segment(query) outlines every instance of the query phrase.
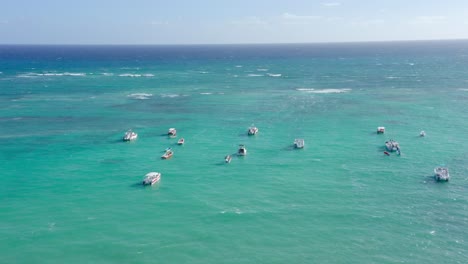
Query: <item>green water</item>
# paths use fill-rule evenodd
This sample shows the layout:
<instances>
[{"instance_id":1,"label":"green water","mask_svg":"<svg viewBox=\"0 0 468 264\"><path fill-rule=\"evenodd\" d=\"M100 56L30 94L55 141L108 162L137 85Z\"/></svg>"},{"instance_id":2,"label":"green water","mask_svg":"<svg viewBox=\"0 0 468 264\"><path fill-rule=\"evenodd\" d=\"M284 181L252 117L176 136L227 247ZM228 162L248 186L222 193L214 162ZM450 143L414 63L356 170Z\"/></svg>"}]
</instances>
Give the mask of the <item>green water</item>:
<instances>
[{"instance_id":1,"label":"green water","mask_svg":"<svg viewBox=\"0 0 468 264\"><path fill-rule=\"evenodd\" d=\"M374 50L346 53L346 44L325 57L305 52L303 56L278 48L257 57L241 56L248 51L234 49L213 59L208 51L183 51L196 57L151 57L134 46L135 58L100 58L88 61L66 56L59 62L54 55L36 58L8 57L4 68L0 68L0 122L2 130L0 149L0 263L13 263L465 263L467 258L467 189L468 79L465 75L468 64L465 54L466 43L458 43L458 49L430 54L409 52L404 47L391 52L375 43ZM451 179L448 183L434 182L433 168L442 164L450 167ZM161 182L150 187L141 186L144 175L151 171L162 172ZM402 154L383 155L384 144L389 138L400 142ZM247 157L234 156L230 164L224 164L224 155L236 153L239 144L245 144L248 150ZM138 140L127 143L121 141L126 130L131 128L138 133ZM165 161L160 158L167 146L174 149L174 158ZM301 150L293 149L294 138L304 138L306 147ZM171 126L178 130L178 138L170 139L166 134ZM246 136L250 125L260 128L257 136ZM386 126L386 134L375 134L377 126ZM175 144L181 136L187 141L182 147ZM298 51L321 48L300 46ZM418 137L421 130L426 130L426 137Z\"/></svg>"}]
</instances>

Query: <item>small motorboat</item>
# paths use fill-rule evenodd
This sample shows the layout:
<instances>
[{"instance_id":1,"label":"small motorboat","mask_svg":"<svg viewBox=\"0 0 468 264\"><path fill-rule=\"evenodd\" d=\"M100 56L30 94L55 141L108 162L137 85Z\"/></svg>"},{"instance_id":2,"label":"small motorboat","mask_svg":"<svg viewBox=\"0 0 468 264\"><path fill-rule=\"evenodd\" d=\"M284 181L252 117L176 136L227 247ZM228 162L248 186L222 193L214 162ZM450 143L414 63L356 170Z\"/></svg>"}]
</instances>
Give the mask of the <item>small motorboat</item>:
<instances>
[{"instance_id":1,"label":"small motorboat","mask_svg":"<svg viewBox=\"0 0 468 264\"><path fill-rule=\"evenodd\" d=\"M170 128L168 131L168 136L171 137L175 137L177 132L175 128Z\"/></svg>"},{"instance_id":2,"label":"small motorboat","mask_svg":"<svg viewBox=\"0 0 468 264\"><path fill-rule=\"evenodd\" d=\"M131 141L137 139L138 136L139 135L131 130L128 130L125 134L123 138L123 141Z\"/></svg>"},{"instance_id":3,"label":"small motorboat","mask_svg":"<svg viewBox=\"0 0 468 264\"><path fill-rule=\"evenodd\" d=\"M377 128L377 134L383 134L385 131L385 127L380 126L380 127Z\"/></svg>"},{"instance_id":4,"label":"small motorboat","mask_svg":"<svg viewBox=\"0 0 468 264\"><path fill-rule=\"evenodd\" d=\"M172 157L173 156L173 152L172 150L168 150L160 157L163 159L168 159Z\"/></svg>"},{"instance_id":5,"label":"small motorboat","mask_svg":"<svg viewBox=\"0 0 468 264\"><path fill-rule=\"evenodd\" d=\"M232 159L231 155L227 155L226 157L225 155L225 163L230 163Z\"/></svg>"},{"instance_id":6,"label":"small motorboat","mask_svg":"<svg viewBox=\"0 0 468 264\"><path fill-rule=\"evenodd\" d=\"M448 168L444 167L436 167L434 170L435 176L435 180L438 181L449 181L449 179L450 177Z\"/></svg>"},{"instance_id":7,"label":"small motorboat","mask_svg":"<svg viewBox=\"0 0 468 264\"><path fill-rule=\"evenodd\" d=\"M254 126L253 126L249 128L248 131L248 135L256 135L258 132L258 128Z\"/></svg>"},{"instance_id":8,"label":"small motorboat","mask_svg":"<svg viewBox=\"0 0 468 264\"><path fill-rule=\"evenodd\" d=\"M184 138L180 138L177 143L179 145L183 145L185 142Z\"/></svg>"},{"instance_id":9,"label":"small motorboat","mask_svg":"<svg viewBox=\"0 0 468 264\"><path fill-rule=\"evenodd\" d=\"M304 148L305 144L304 139L295 139L294 144L295 148L301 149Z\"/></svg>"},{"instance_id":10,"label":"small motorboat","mask_svg":"<svg viewBox=\"0 0 468 264\"><path fill-rule=\"evenodd\" d=\"M389 152L391 152L395 151L400 152L399 143L395 141L392 139L390 140L385 142L386 148Z\"/></svg>"},{"instance_id":11,"label":"small motorboat","mask_svg":"<svg viewBox=\"0 0 468 264\"><path fill-rule=\"evenodd\" d=\"M426 134L425 131L421 131L419 135L421 136L419 137L425 137Z\"/></svg>"},{"instance_id":12,"label":"small motorboat","mask_svg":"<svg viewBox=\"0 0 468 264\"><path fill-rule=\"evenodd\" d=\"M246 150L245 145L241 144L240 146L239 144L238 155L241 156L246 156L247 154L247 148Z\"/></svg>"},{"instance_id":13,"label":"small motorboat","mask_svg":"<svg viewBox=\"0 0 468 264\"><path fill-rule=\"evenodd\" d=\"M156 183L160 180L161 174L162 173L156 172L151 172L147 174L146 174L144 179L142 183L144 184L142 185L152 185Z\"/></svg>"}]
</instances>

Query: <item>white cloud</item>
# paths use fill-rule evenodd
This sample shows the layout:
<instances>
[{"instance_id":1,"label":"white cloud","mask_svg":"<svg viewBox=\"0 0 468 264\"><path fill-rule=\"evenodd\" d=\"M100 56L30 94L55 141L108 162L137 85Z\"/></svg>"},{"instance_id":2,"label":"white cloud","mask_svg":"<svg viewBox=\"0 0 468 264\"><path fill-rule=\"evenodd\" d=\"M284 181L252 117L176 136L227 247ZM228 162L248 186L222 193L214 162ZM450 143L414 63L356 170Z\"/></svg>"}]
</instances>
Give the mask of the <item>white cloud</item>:
<instances>
[{"instance_id":1,"label":"white cloud","mask_svg":"<svg viewBox=\"0 0 468 264\"><path fill-rule=\"evenodd\" d=\"M328 2L326 3L322 3L322 6L329 7L334 7L342 5L340 4L342 3L334 2Z\"/></svg>"},{"instance_id":2,"label":"white cloud","mask_svg":"<svg viewBox=\"0 0 468 264\"><path fill-rule=\"evenodd\" d=\"M409 21L410 24L435 24L442 23L446 21L446 17L444 16L419 16L414 18Z\"/></svg>"}]
</instances>

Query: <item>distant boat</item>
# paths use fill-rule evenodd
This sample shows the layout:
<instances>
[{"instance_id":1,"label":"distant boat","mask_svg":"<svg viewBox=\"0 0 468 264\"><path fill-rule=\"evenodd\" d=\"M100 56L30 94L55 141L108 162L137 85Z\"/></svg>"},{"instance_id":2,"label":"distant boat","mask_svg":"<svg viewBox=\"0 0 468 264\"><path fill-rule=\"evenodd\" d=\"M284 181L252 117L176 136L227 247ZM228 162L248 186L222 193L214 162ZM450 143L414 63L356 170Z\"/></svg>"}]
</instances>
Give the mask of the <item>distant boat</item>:
<instances>
[{"instance_id":1,"label":"distant boat","mask_svg":"<svg viewBox=\"0 0 468 264\"><path fill-rule=\"evenodd\" d=\"M253 126L249 128L248 131L248 135L256 135L258 132L259 131L257 127Z\"/></svg>"},{"instance_id":2,"label":"distant boat","mask_svg":"<svg viewBox=\"0 0 468 264\"><path fill-rule=\"evenodd\" d=\"M182 145L186 142L185 141L184 138L180 138L177 143L177 144Z\"/></svg>"},{"instance_id":3,"label":"distant boat","mask_svg":"<svg viewBox=\"0 0 468 264\"><path fill-rule=\"evenodd\" d=\"M151 172L145 175L145 179L143 181L143 185L152 185L156 183L160 180L161 174L162 173L156 172Z\"/></svg>"},{"instance_id":4,"label":"distant boat","mask_svg":"<svg viewBox=\"0 0 468 264\"><path fill-rule=\"evenodd\" d=\"M436 181L448 181L450 177L448 168L444 167L437 167L434 169L435 177Z\"/></svg>"},{"instance_id":5,"label":"distant boat","mask_svg":"<svg viewBox=\"0 0 468 264\"><path fill-rule=\"evenodd\" d=\"M238 154L239 156L243 156L247 155L247 148L246 150L245 145L241 144L240 146L239 144Z\"/></svg>"},{"instance_id":6,"label":"distant boat","mask_svg":"<svg viewBox=\"0 0 468 264\"><path fill-rule=\"evenodd\" d=\"M305 144L304 139L295 139L294 144L295 148L304 148Z\"/></svg>"},{"instance_id":7,"label":"distant boat","mask_svg":"<svg viewBox=\"0 0 468 264\"><path fill-rule=\"evenodd\" d=\"M383 134L385 131L385 127L380 126L380 127L377 128L377 133L379 134Z\"/></svg>"},{"instance_id":8,"label":"distant boat","mask_svg":"<svg viewBox=\"0 0 468 264\"><path fill-rule=\"evenodd\" d=\"M137 139L138 136L137 133L133 132L132 130L128 130L125 134L123 138L123 141L131 141Z\"/></svg>"},{"instance_id":9,"label":"distant boat","mask_svg":"<svg viewBox=\"0 0 468 264\"><path fill-rule=\"evenodd\" d=\"M425 131L421 131L420 133L420 137L425 137L426 134Z\"/></svg>"},{"instance_id":10,"label":"distant boat","mask_svg":"<svg viewBox=\"0 0 468 264\"><path fill-rule=\"evenodd\" d=\"M168 136L173 137L175 137L177 132L175 128L170 128L168 131Z\"/></svg>"},{"instance_id":11,"label":"distant boat","mask_svg":"<svg viewBox=\"0 0 468 264\"><path fill-rule=\"evenodd\" d=\"M173 155L173 151L171 150L169 150L165 152L161 157L163 159L168 159L172 157Z\"/></svg>"},{"instance_id":12,"label":"distant boat","mask_svg":"<svg viewBox=\"0 0 468 264\"><path fill-rule=\"evenodd\" d=\"M226 157L225 155L225 163L230 163L232 159L231 155L227 155Z\"/></svg>"}]
</instances>

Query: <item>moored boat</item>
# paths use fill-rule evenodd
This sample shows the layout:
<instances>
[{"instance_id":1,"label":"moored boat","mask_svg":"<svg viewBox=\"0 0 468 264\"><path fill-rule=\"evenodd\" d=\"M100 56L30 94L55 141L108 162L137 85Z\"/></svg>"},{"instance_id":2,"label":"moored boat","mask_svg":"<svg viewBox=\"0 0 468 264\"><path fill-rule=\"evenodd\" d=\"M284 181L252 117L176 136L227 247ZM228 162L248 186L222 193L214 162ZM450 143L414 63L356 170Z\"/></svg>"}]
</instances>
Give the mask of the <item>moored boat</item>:
<instances>
[{"instance_id":1,"label":"moored boat","mask_svg":"<svg viewBox=\"0 0 468 264\"><path fill-rule=\"evenodd\" d=\"M128 130L125 134L123 138L123 141L131 141L137 139L138 136L139 135L131 130Z\"/></svg>"},{"instance_id":2,"label":"moored boat","mask_svg":"<svg viewBox=\"0 0 468 264\"><path fill-rule=\"evenodd\" d=\"M231 155L227 155L226 157L225 155L225 163L230 163L232 159Z\"/></svg>"},{"instance_id":3,"label":"moored boat","mask_svg":"<svg viewBox=\"0 0 468 264\"><path fill-rule=\"evenodd\" d=\"M175 137L177 132L175 128L170 128L168 131L168 136L173 137Z\"/></svg>"},{"instance_id":4,"label":"moored boat","mask_svg":"<svg viewBox=\"0 0 468 264\"><path fill-rule=\"evenodd\" d=\"M240 146L239 144L238 154L239 156L243 156L247 155L247 148L246 150L245 145L241 144Z\"/></svg>"},{"instance_id":5,"label":"moored boat","mask_svg":"<svg viewBox=\"0 0 468 264\"><path fill-rule=\"evenodd\" d=\"M379 134L383 134L385 131L385 127L380 126L380 127L377 128L377 133Z\"/></svg>"},{"instance_id":6,"label":"moored boat","mask_svg":"<svg viewBox=\"0 0 468 264\"><path fill-rule=\"evenodd\" d=\"M396 151L399 153L400 151L399 143L391 139L391 140L385 142L386 148L387 150L391 152Z\"/></svg>"},{"instance_id":7,"label":"moored boat","mask_svg":"<svg viewBox=\"0 0 468 264\"><path fill-rule=\"evenodd\" d=\"M177 143L179 145L183 145L185 142L184 138L180 138Z\"/></svg>"},{"instance_id":8,"label":"moored boat","mask_svg":"<svg viewBox=\"0 0 468 264\"><path fill-rule=\"evenodd\" d=\"M437 167L434 169L435 177L436 181L448 181L450 177L448 168L444 167Z\"/></svg>"},{"instance_id":9,"label":"moored boat","mask_svg":"<svg viewBox=\"0 0 468 264\"><path fill-rule=\"evenodd\" d=\"M304 148L305 144L305 143L304 139L295 139L294 144L295 148Z\"/></svg>"},{"instance_id":10,"label":"moored boat","mask_svg":"<svg viewBox=\"0 0 468 264\"><path fill-rule=\"evenodd\" d=\"M256 135L258 132L258 128L254 126L253 126L249 128L248 131L248 135Z\"/></svg>"},{"instance_id":11,"label":"moored boat","mask_svg":"<svg viewBox=\"0 0 468 264\"><path fill-rule=\"evenodd\" d=\"M162 173L156 172L151 172L147 174L146 174L144 179L142 183L144 184L142 185L152 185L156 183L160 180L161 174Z\"/></svg>"},{"instance_id":12,"label":"moored boat","mask_svg":"<svg viewBox=\"0 0 468 264\"><path fill-rule=\"evenodd\" d=\"M168 150L160 157L163 159L168 159L172 157L173 156L173 152L172 150Z\"/></svg>"}]
</instances>

